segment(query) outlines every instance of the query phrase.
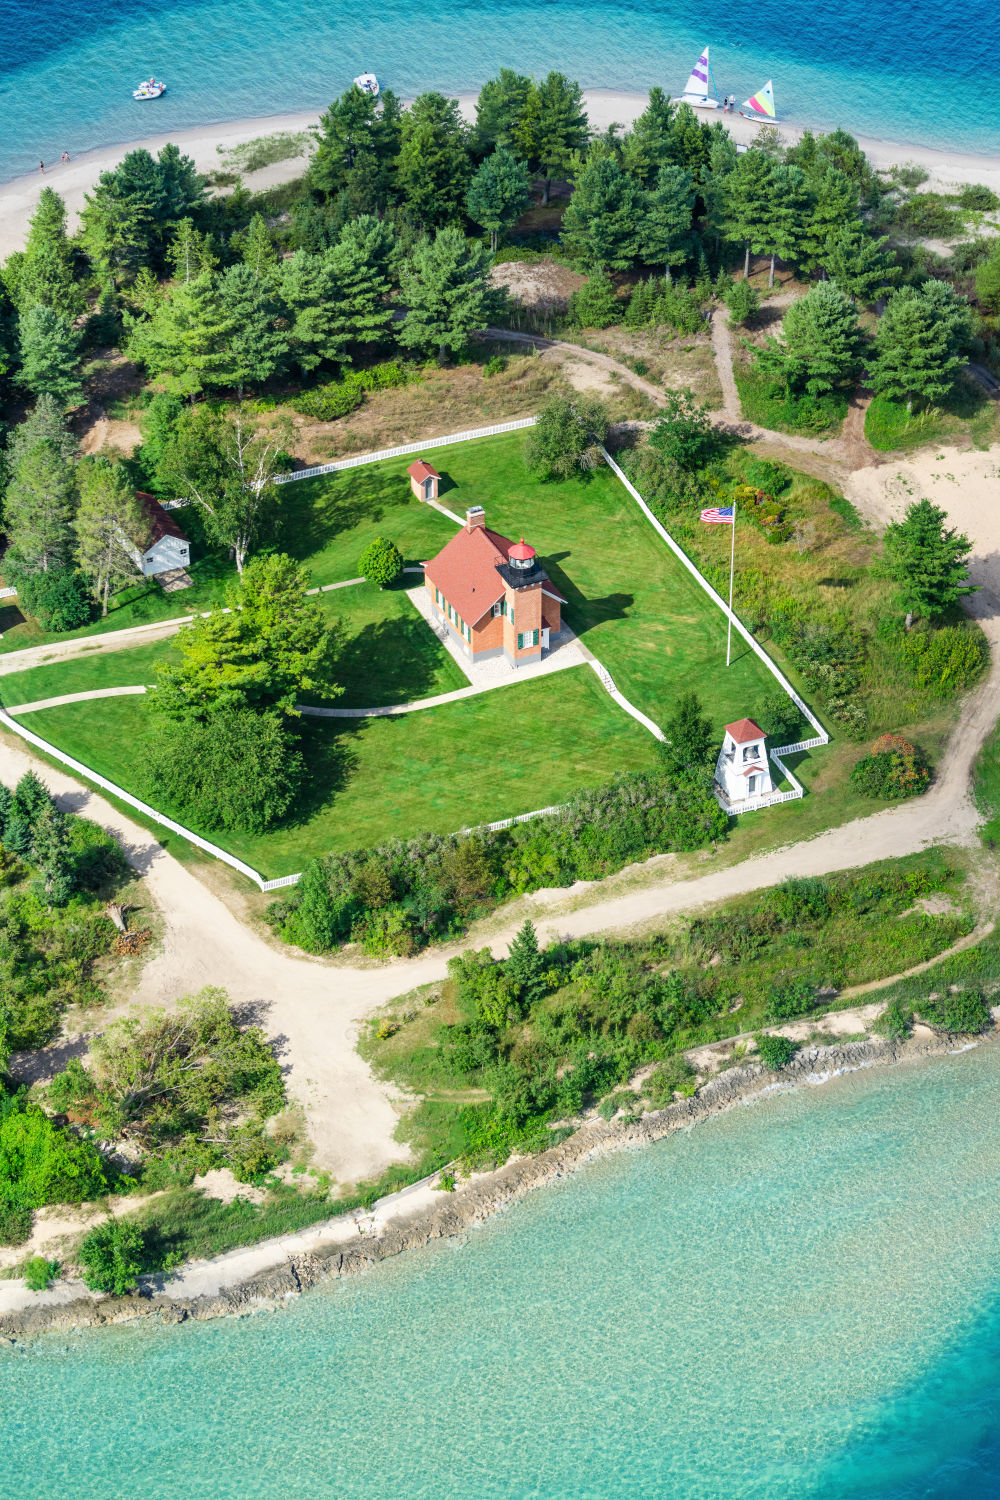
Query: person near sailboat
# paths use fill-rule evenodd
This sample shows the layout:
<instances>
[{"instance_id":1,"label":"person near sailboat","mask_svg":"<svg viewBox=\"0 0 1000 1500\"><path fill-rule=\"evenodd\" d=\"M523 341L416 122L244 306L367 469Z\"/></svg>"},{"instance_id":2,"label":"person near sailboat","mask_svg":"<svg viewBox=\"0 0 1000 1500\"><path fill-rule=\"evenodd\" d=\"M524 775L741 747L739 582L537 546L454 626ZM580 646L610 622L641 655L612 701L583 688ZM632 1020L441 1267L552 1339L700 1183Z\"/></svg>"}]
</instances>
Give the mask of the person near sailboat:
<instances>
[{"instance_id":1,"label":"person near sailboat","mask_svg":"<svg viewBox=\"0 0 1000 1500\"><path fill-rule=\"evenodd\" d=\"M678 102L687 104L696 109L709 109L716 110L722 107L718 98L714 96L715 84L711 69L709 55L709 48L706 44L690 74L683 93Z\"/></svg>"}]
</instances>

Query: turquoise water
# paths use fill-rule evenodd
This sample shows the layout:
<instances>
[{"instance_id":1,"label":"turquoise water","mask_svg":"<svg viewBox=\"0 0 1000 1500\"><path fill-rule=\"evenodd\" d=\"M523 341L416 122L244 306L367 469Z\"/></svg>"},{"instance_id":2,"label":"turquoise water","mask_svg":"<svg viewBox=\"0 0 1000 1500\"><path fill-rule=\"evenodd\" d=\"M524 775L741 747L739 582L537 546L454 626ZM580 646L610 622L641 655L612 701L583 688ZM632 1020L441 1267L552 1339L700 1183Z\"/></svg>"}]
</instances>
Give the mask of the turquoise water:
<instances>
[{"instance_id":1,"label":"turquoise water","mask_svg":"<svg viewBox=\"0 0 1000 1500\"><path fill-rule=\"evenodd\" d=\"M539 74L558 67L588 86L643 91L656 82L678 93L701 46L710 43L718 88L744 99L772 75L780 114L794 123L849 127L883 139L1000 152L1000 76L996 64L1000 27L995 0L817 0L811 5L789 5L786 0L685 0L628 0L611 6L568 0L472 0L434 7L423 0L388 0L375 6L355 0L121 0L113 6L102 0L0 0L0 180L37 168L38 160L207 122L324 106L366 67L405 96L430 86L452 91L474 90L503 64ZM151 71L168 82L168 92L160 101L136 103L130 90Z\"/></svg>"},{"instance_id":2,"label":"turquoise water","mask_svg":"<svg viewBox=\"0 0 1000 1500\"><path fill-rule=\"evenodd\" d=\"M1000 1121L996 1112L1000 1049L979 1049L922 1067L855 1075L818 1090L777 1094L645 1150L607 1159L530 1198L478 1231L383 1265L364 1278L318 1289L283 1311L245 1320L49 1337L26 1351L0 1354L0 1467L4 1491L23 1500L122 1497L404 1497L408 1500L639 1500L900 1500L995 1497L1000 1489Z\"/></svg>"}]
</instances>

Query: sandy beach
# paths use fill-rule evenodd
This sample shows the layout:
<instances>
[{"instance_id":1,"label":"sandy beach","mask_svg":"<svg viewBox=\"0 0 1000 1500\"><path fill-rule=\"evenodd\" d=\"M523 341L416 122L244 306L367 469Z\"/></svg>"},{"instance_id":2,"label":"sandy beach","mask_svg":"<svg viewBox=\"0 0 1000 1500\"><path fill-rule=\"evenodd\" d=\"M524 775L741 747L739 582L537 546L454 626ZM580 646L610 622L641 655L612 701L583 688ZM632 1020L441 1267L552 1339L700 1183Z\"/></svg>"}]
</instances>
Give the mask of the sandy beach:
<instances>
[{"instance_id":1,"label":"sandy beach","mask_svg":"<svg viewBox=\"0 0 1000 1500\"><path fill-rule=\"evenodd\" d=\"M37 172L0 185L0 259L23 247L29 220L44 185L52 186L66 199L71 233L75 229L84 198L104 171L113 167L127 151L142 146L155 153L170 140L192 157L199 171L207 172L220 167L219 147L229 148L259 136L282 131L301 131L315 127L319 118L315 111L253 118L152 135L88 152L63 165L56 161L43 174ZM968 182L984 183L1000 194L1000 156L946 151L859 136L859 143L876 166L883 169L902 162L920 163L932 176L928 186L945 192ZM601 131L613 122L628 126L646 107L647 95L607 90L589 90L584 96L591 127ZM246 187L257 191L300 176L304 166L302 156L246 176ZM758 125L741 117L706 113L706 119L720 118L738 142L751 143ZM476 94L457 95L464 117L474 119ZM803 126L778 125L788 140L799 139Z\"/></svg>"}]
</instances>

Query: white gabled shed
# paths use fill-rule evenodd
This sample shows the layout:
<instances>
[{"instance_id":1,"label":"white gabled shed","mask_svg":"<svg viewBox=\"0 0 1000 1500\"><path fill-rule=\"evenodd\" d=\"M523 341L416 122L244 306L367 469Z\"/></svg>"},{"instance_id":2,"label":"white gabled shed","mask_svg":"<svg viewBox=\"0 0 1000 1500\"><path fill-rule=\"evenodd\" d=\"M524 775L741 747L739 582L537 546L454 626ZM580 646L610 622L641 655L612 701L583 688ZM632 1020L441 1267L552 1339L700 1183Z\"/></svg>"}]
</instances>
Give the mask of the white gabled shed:
<instances>
[{"instance_id":1,"label":"white gabled shed","mask_svg":"<svg viewBox=\"0 0 1000 1500\"><path fill-rule=\"evenodd\" d=\"M725 727L724 739L714 777L729 803L755 803L774 790L765 743L766 736L759 726L751 719L743 719Z\"/></svg>"},{"instance_id":2,"label":"white gabled shed","mask_svg":"<svg viewBox=\"0 0 1000 1500\"><path fill-rule=\"evenodd\" d=\"M143 492L137 492L137 497L148 517L150 541L144 551L130 548L145 577L152 577L189 566L190 560L190 542L172 515L152 496Z\"/></svg>"}]
</instances>

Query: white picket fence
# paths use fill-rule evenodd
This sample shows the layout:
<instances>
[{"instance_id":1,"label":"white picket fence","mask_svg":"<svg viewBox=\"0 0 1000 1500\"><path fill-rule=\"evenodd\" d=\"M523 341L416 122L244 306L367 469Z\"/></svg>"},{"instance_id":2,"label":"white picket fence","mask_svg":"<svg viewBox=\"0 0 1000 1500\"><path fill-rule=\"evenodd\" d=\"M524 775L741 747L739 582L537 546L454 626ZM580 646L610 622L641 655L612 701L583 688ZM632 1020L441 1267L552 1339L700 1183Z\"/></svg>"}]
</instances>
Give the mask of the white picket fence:
<instances>
[{"instance_id":1,"label":"white picket fence","mask_svg":"<svg viewBox=\"0 0 1000 1500\"><path fill-rule=\"evenodd\" d=\"M362 466L383 460L432 450L454 444L525 429L534 426L538 420L532 416L459 433L396 446L377 451L350 457L277 476L273 479L276 484L283 484Z\"/></svg>"}]
</instances>

